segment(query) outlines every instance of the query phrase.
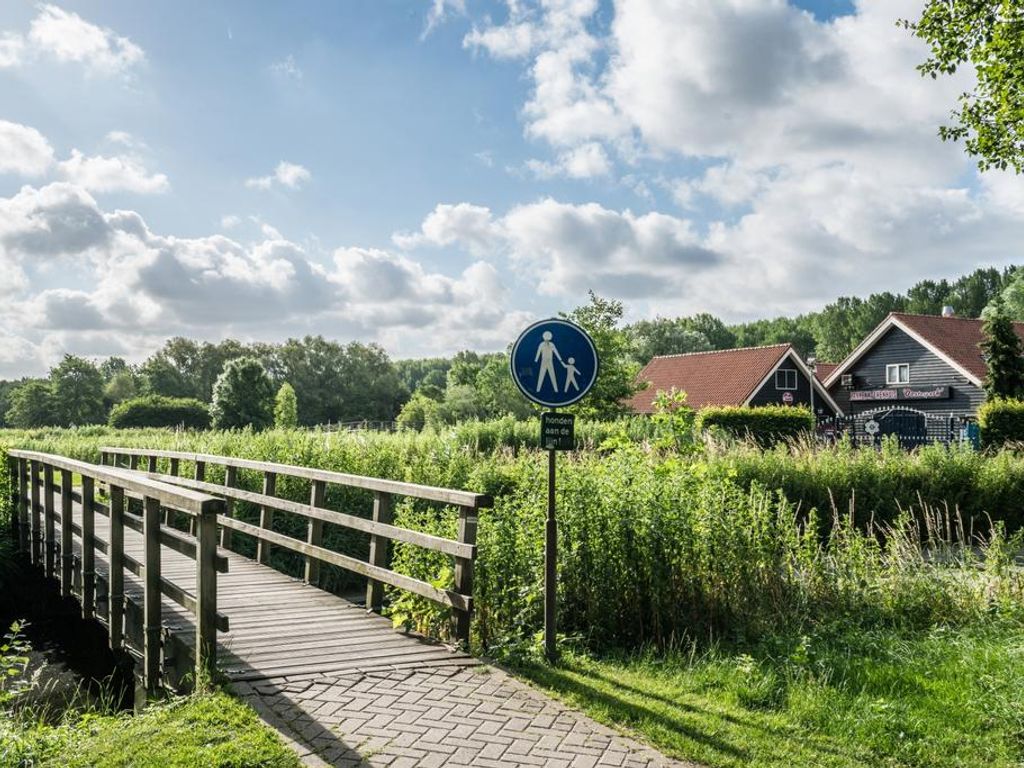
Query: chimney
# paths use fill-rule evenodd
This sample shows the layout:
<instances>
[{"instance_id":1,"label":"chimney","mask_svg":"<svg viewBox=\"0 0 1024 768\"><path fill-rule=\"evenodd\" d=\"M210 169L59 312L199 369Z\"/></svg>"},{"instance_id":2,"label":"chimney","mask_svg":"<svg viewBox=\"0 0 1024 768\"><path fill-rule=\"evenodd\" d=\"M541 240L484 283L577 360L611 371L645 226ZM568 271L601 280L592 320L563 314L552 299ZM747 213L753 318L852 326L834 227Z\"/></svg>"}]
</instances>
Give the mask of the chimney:
<instances>
[{"instance_id":1,"label":"chimney","mask_svg":"<svg viewBox=\"0 0 1024 768\"><path fill-rule=\"evenodd\" d=\"M948 318L956 317L954 307L950 305L944 305L942 308L942 317Z\"/></svg>"}]
</instances>

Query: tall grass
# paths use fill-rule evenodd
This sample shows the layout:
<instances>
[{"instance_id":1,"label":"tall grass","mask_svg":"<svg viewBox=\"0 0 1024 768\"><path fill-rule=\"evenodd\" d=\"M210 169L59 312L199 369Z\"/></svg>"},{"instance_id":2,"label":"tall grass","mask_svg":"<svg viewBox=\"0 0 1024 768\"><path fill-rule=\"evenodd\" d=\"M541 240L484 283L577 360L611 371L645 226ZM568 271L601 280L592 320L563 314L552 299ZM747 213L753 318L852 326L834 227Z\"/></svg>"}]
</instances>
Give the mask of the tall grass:
<instances>
[{"instance_id":1,"label":"tall grass","mask_svg":"<svg viewBox=\"0 0 1024 768\"><path fill-rule=\"evenodd\" d=\"M588 648L668 647L695 639L757 640L776 633L839 625L915 628L969 624L996 618L1020 620L1023 588L1013 557L1020 543L1021 502L1024 485L1024 460L1009 452L986 456L955 448L929 447L908 455L889 445L881 451L789 445L766 451L743 445L711 445L683 454L652 447L641 430L626 423L589 431L595 449L562 455L559 461L559 627ZM103 428L0 433L0 442L97 461L101 444L179 449L240 456L492 493L496 506L481 513L475 586L474 642L494 652L532 642L542 625L543 530L546 501L546 458L526 442L524 428L510 422L468 424L440 434L325 433L298 431L177 433L161 430L114 431ZM445 557L400 544L394 549L393 567L419 578L450 587L453 567ZM405 500L396 506L399 525L454 537L455 509ZM444 636L445 615L427 602L393 592L391 610L397 621ZM328 498L328 506L369 516L372 500L367 492L339 489ZM326 545L365 557L367 543L364 535L327 526ZM281 480L277 493L296 500L308 499L308 484ZM302 538L304 520L278 515L278 530ZM359 581L330 568L327 586L342 592ZM295 572L299 562L280 552L274 564ZM242 485L258 489L258 476L241 472ZM240 516L254 518L257 510L239 504ZM243 552L252 543L237 535Z\"/></svg>"}]
</instances>

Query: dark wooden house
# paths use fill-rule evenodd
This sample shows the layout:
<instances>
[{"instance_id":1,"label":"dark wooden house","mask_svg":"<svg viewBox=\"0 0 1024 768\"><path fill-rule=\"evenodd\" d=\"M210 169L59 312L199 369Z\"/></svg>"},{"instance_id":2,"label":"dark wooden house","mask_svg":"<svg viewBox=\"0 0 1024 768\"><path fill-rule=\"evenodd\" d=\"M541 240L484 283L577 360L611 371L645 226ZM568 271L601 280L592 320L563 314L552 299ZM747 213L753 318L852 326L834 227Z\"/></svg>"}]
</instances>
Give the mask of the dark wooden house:
<instances>
[{"instance_id":1,"label":"dark wooden house","mask_svg":"<svg viewBox=\"0 0 1024 768\"><path fill-rule=\"evenodd\" d=\"M808 407L820 417L832 417L843 414L838 405L790 344L653 357L637 377L648 386L631 398L630 405L636 413L651 413L654 409L653 402L659 391L667 392L674 388L686 392L688 404L697 409L712 405L800 405Z\"/></svg>"}]
</instances>

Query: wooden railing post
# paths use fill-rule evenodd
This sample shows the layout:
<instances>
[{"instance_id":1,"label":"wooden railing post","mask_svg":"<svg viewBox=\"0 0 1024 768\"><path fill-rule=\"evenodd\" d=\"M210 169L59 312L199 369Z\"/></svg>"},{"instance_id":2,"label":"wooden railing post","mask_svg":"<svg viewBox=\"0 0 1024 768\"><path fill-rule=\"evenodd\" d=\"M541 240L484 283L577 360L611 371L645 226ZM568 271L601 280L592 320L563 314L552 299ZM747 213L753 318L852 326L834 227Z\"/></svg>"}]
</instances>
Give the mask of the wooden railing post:
<instances>
[{"instance_id":1,"label":"wooden railing post","mask_svg":"<svg viewBox=\"0 0 1024 768\"><path fill-rule=\"evenodd\" d=\"M17 460L13 457L8 456L8 469L9 493L9 509L12 541L20 541L20 526L21 522L19 514L19 510L20 506L18 498L18 467Z\"/></svg>"},{"instance_id":2,"label":"wooden railing post","mask_svg":"<svg viewBox=\"0 0 1024 768\"><path fill-rule=\"evenodd\" d=\"M305 582L316 586L319 582L320 564L319 560L311 555L306 555L305 562ZM319 547L322 543L323 521L310 518L307 525L307 543ZM323 508L326 492L326 482L319 480L313 480L311 485L310 506Z\"/></svg>"},{"instance_id":3,"label":"wooden railing post","mask_svg":"<svg viewBox=\"0 0 1024 768\"><path fill-rule=\"evenodd\" d=\"M30 521L30 508L29 466L27 460L19 458L18 463L19 474L18 479L18 492L19 498L17 512L19 520L19 550L24 553L29 553L31 548L30 539L31 534Z\"/></svg>"},{"instance_id":4,"label":"wooden railing post","mask_svg":"<svg viewBox=\"0 0 1024 768\"><path fill-rule=\"evenodd\" d=\"M148 472L152 473L156 473L158 467L157 458L155 455L147 456L147 468Z\"/></svg>"},{"instance_id":5,"label":"wooden railing post","mask_svg":"<svg viewBox=\"0 0 1024 768\"><path fill-rule=\"evenodd\" d=\"M204 680L209 680L215 670L217 654L216 642L217 586L216 566L217 544L217 517L224 505L219 500L205 503L196 520L197 539L196 560L196 664L197 684Z\"/></svg>"},{"instance_id":6,"label":"wooden railing post","mask_svg":"<svg viewBox=\"0 0 1024 768\"><path fill-rule=\"evenodd\" d=\"M225 474L224 483L225 487L233 488L237 486L237 468L233 466L225 466ZM232 542L232 529L225 527L221 527L221 547L230 550ZM233 517L234 505L233 500L227 499L225 504L224 517Z\"/></svg>"},{"instance_id":7,"label":"wooden railing post","mask_svg":"<svg viewBox=\"0 0 1024 768\"><path fill-rule=\"evenodd\" d=\"M45 561L44 573L47 578L52 578L56 575L55 562L56 548L55 527L54 488L53 468L48 464L43 464L44 484L43 488L44 516L44 545L45 549L44 556Z\"/></svg>"},{"instance_id":8,"label":"wooden railing post","mask_svg":"<svg viewBox=\"0 0 1024 768\"><path fill-rule=\"evenodd\" d=\"M134 454L129 456L129 468L133 470L137 470L140 462L140 456Z\"/></svg>"},{"instance_id":9,"label":"wooden railing post","mask_svg":"<svg viewBox=\"0 0 1024 768\"><path fill-rule=\"evenodd\" d=\"M160 500L146 496L144 500L143 511L144 564L144 608L143 612L144 632L144 683L148 692L155 693L159 687L161 670L161 639L162 627L161 604L161 557L160 534Z\"/></svg>"},{"instance_id":10,"label":"wooden railing post","mask_svg":"<svg viewBox=\"0 0 1024 768\"><path fill-rule=\"evenodd\" d=\"M374 492L373 521L391 525L393 516L392 494L381 492ZM370 535L369 564L384 568L388 567L389 540L381 536ZM383 605L384 584L370 578L367 583L366 600L366 610L371 611L379 611Z\"/></svg>"},{"instance_id":11,"label":"wooden railing post","mask_svg":"<svg viewBox=\"0 0 1024 768\"><path fill-rule=\"evenodd\" d=\"M260 508L259 527L269 531L273 526L274 509L263 504ZM276 492L276 473L265 471L263 481L263 495L274 496ZM271 546L269 542L259 538L257 545L257 563L268 564Z\"/></svg>"},{"instance_id":12,"label":"wooden railing post","mask_svg":"<svg viewBox=\"0 0 1024 768\"><path fill-rule=\"evenodd\" d=\"M124 598L124 517L125 497L123 488L111 485L109 489L110 501L108 555L109 570L108 577L108 617L110 645L113 650L121 649L123 642Z\"/></svg>"},{"instance_id":13,"label":"wooden railing post","mask_svg":"<svg viewBox=\"0 0 1024 768\"><path fill-rule=\"evenodd\" d=\"M463 506L459 508L458 533L458 540L463 543L475 546L477 534L478 512L475 508ZM456 592L468 597L472 597L474 563L471 558L456 558L454 585ZM456 640L468 647L470 636L471 613L467 610L454 610L454 632Z\"/></svg>"},{"instance_id":14,"label":"wooden railing post","mask_svg":"<svg viewBox=\"0 0 1024 768\"><path fill-rule=\"evenodd\" d=\"M32 555L31 560L36 567L42 567L42 549L44 541L41 525L41 511L39 482L41 467L41 463L33 459L30 463L30 478L31 548Z\"/></svg>"},{"instance_id":15,"label":"wooden railing post","mask_svg":"<svg viewBox=\"0 0 1024 768\"><path fill-rule=\"evenodd\" d=\"M72 584L74 557L72 542L72 516L73 512L72 485L73 473L69 470L61 469L61 521L60 544L60 576L61 596L66 598L73 594Z\"/></svg>"},{"instance_id":16,"label":"wooden railing post","mask_svg":"<svg viewBox=\"0 0 1024 768\"><path fill-rule=\"evenodd\" d=\"M95 482L93 478L82 475L82 555L81 562L82 584L82 604L83 618L88 619L93 618L95 611L95 528L94 524L95 508Z\"/></svg>"},{"instance_id":17,"label":"wooden railing post","mask_svg":"<svg viewBox=\"0 0 1024 768\"><path fill-rule=\"evenodd\" d=\"M205 481L206 471L206 464L202 461L196 461L195 464L194 479L201 482ZM197 535L197 518L191 516L189 522L189 531L190 535L195 536Z\"/></svg>"}]
</instances>

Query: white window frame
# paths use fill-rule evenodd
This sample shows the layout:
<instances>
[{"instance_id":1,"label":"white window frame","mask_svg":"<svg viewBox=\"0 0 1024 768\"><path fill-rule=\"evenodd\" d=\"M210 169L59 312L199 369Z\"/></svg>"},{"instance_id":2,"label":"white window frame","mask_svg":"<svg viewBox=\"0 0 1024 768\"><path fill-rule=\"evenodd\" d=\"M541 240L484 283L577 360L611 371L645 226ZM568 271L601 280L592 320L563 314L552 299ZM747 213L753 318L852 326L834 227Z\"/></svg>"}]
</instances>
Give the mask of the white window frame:
<instances>
[{"instance_id":1,"label":"white window frame","mask_svg":"<svg viewBox=\"0 0 1024 768\"><path fill-rule=\"evenodd\" d=\"M886 364L886 386L901 386L910 384L910 367L909 363L899 363L895 364ZM906 372L906 378L901 380L900 373L904 368ZM895 371L895 377L892 375Z\"/></svg>"},{"instance_id":2,"label":"white window frame","mask_svg":"<svg viewBox=\"0 0 1024 768\"><path fill-rule=\"evenodd\" d=\"M799 385L798 372L793 369L777 369L775 372L775 388L779 391L796 391ZM790 374L792 377L793 386L780 386L779 381L779 374L786 374L784 384L789 384Z\"/></svg>"}]
</instances>

